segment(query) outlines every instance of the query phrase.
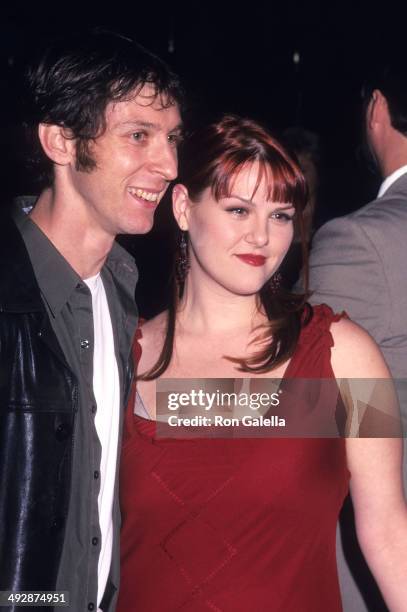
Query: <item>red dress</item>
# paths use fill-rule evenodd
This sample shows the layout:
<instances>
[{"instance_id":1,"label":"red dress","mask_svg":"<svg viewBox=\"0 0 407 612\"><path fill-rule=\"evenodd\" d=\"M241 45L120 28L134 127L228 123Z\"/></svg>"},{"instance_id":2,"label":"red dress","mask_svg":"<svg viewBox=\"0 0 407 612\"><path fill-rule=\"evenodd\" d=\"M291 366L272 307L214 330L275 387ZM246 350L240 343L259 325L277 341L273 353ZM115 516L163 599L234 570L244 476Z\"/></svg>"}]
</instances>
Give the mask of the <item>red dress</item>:
<instances>
[{"instance_id":1,"label":"red dress","mask_svg":"<svg viewBox=\"0 0 407 612\"><path fill-rule=\"evenodd\" d=\"M228 439L154 439L155 423L133 414L134 397L127 411L121 467L122 534L121 539L121 586L117 612L249 612L336 612L342 610L337 576L335 546L337 517L348 490L349 473L346 464L344 438ZM315 308L312 320L303 330L297 348L284 377L333 378L330 362L330 349L333 343L329 328L331 322L339 319L324 305ZM140 348L136 342L135 353L139 357Z\"/></svg>"}]
</instances>

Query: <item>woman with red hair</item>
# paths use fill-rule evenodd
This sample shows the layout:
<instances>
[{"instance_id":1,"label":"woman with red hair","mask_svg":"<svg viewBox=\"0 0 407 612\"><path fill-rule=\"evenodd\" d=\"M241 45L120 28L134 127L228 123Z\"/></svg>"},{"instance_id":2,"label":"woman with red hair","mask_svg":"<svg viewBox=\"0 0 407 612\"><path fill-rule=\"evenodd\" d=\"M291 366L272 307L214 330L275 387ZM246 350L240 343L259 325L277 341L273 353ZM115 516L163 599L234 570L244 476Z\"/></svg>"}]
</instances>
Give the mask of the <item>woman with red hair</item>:
<instances>
[{"instance_id":1,"label":"woman with red hair","mask_svg":"<svg viewBox=\"0 0 407 612\"><path fill-rule=\"evenodd\" d=\"M205 435L201 427L193 436L178 440L171 427L157 432L155 379L249 379L255 387L279 378L281 384L300 379L333 381L354 378L388 379L389 373L377 347L366 332L341 315L335 315L327 306L309 307L305 295L291 295L280 286L278 269L291 244L296 223L305 244L302 214L307 194L303 175L281 146L256 122L228 115L193 135L185 145L180 181L173 189L173 211L181 233L173 304L167 310L139 328L134 346L137 369L137 382L126 415L121 474L122 534L122 576L118 610L247 612L248 608L258 611L321 612L342 610L334 555L337 517L350 483L360 544L392 610L402 610L407 600L406 580L407 520L400 475L401 447L399 438L357 439L349 397L329 408L338 435L299 433L282 435Z\"/></svg>"}]
</instances>

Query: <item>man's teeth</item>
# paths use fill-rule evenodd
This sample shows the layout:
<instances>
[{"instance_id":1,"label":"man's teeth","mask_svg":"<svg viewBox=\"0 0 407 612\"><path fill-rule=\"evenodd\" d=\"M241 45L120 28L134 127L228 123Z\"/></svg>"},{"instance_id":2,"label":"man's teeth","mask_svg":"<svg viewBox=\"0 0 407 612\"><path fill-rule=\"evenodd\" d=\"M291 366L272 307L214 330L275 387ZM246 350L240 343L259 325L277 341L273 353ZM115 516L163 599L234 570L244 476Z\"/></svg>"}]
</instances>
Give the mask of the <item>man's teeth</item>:
<instances>
[{"instance_id":1,"label":"man's teeth","mask_svg":"<svg viewBox=\"0 0 407 612\"><path fill-rule=\"evenodd\" d=\"M135 195L140 198L144 199L148 201L153 202L157 201L159 197L159 193L148 192L141 189L137 189L129 187L129 192L133 195Z\"/></svg>"}]
</instances>

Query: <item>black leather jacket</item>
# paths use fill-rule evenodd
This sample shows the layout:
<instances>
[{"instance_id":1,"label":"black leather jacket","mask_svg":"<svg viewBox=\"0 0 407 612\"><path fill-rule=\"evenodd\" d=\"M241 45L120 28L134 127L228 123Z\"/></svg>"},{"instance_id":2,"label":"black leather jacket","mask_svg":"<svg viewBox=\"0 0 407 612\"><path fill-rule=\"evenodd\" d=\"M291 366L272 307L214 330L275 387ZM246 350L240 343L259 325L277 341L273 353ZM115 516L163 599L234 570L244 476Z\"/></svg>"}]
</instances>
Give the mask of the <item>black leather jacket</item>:
<instances>
[{"instance_id":1,"label":"black leather jacket","mask_svg":"<svg viewBox=\"0 0 407 612\"><path fill-rule=\"evenodd\" d=\"M13 221L3 221L0 233L0 590L55 590L60 557L64 538L64 530L69 498L73 441L73 427L77 405L77 383L64 358L46 313L24 242Z\"/></svg>"}]
</instances>

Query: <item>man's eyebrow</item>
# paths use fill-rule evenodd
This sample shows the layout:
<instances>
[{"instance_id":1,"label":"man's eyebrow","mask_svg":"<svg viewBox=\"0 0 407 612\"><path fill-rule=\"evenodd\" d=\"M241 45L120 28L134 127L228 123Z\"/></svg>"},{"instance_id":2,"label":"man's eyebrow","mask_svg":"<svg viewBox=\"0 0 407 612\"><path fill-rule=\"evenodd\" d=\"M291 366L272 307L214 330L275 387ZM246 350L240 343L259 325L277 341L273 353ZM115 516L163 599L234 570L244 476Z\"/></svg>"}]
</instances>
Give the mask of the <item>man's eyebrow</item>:
<instances>
[{"instance_id":1,"label":"man's eyebrow","mask_svg":"<svg viewBox=\"0 0 407 612\"><path fill-rule=\"evenodd\" d=\"M171 133L176 132L183 132L184 130L184 126L182 122L179 122L175 127L170 130Z\"/></svg>"},{"instance_id":2,"label":"man's eyebrow","mask_svg":"<svg viewBox=\"0 0 407 612\"><path fill-rule=\"evenodd\" d=\"M159 123L149 122L134 119L134 120L123 121L118 124L118 127L122 127L141 128L150 129L158 131L162 131L162 127ZM181 132L183 129L183 124L179 122L175 127L170 129L168 133Z\"/></svg>"}]
</instances>

